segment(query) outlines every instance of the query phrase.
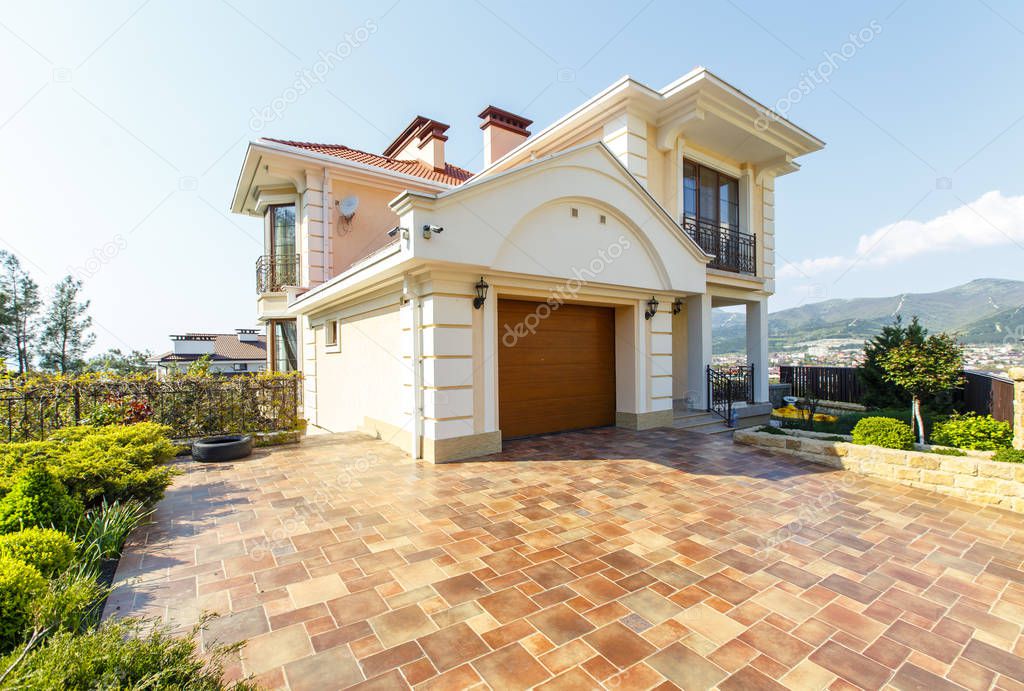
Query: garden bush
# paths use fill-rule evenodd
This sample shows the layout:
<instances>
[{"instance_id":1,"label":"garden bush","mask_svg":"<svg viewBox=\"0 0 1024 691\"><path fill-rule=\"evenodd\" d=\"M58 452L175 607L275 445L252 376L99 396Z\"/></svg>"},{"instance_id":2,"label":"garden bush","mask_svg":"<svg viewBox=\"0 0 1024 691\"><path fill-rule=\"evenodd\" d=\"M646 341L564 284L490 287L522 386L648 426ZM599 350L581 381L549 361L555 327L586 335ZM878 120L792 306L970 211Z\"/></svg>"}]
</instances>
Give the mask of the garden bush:
<instances>
[{"instance_id":1,"label":"garden bush","mask_svg":"<svg viewBox=\"0 0 1024 691\"><path fill-rule=\"evenodd\" d=\"M175 456L177 448L168 439L169 428L153 423L141 423L128 426L112 426L93 428L85 426L64 429L55 433L50 439L60 447L55 453L57 457L50 465L72 493L91 506L98 505L104 498L107 502L137 500L150 504L159 500L177 471L164 463Z\"/></svg>"},{"instance_id":2,"label":"garden bush","mask_svg":"<svg viewBox=\"0 0 1024 691\"><path fill-rule=\"evenodd\" d=\"M34 629L53 634L61 631L80 632L98 623L101 605L109 592L109 588L99 583L96 569L86 568L82 570L72 569L49 581L46 591L35 598L31 606L32 620Z\"/></svg>"},{"instance_id":3,"label":"garden bush","mask_svg":"<svg viewBox=\"0 0 1024 691\"><path fill-rule=\"evenodd\" d=\"M15 473L31 462L40 462L48 466L73 495L89 506L98 506L105 498L108 502L136 500L151 504L159 500L176 472L166 461L173 457L177 449L168 439L169 428L153 423L141 423L136 425L99 427L81 426L65 428L54 433L49 440L42 442L29 442L0 445L0 497L9 491Z\"/></svg>"},{"instance_id":4,"label":"garden bush","mask_svg":"<svg viewBox=\"0 0 1024 691\"><path fill-rule=\"evenodd\" d=\"M237 647L220 647L203 656L198 649L195 635L177 638L166 627L139 620L126 619L106 622L98 628L83 634L59 633L31 652L14 668L5 682L12 687L28 691L48 691L55 689L186 689L193 691L218 691L222 689L256 689L255 685L247 681L228 683L221 678L224 658ZM0 670L14 662L13 654L0 661Z\"/></svg>"},{"instance_id":5,"label":"garden bush","mask_svg":"<svg viewBox=\"0 0 1024 691\"><path fill-rule=\"evenodd\" d=\"M52 578L65 570L70 564L75 554L75 545L70 536L63 532L48 528L33 527L0 536L0 556L15 558L33 566L45 577Z\"/></svg>"},{"instance_id":6,"label":"garden bush","mask_svg":"<svg viewBox=\"0 0 1024 691\"><path fill-rule=\"evenodd\" d=\"M913 431L909 425L897 419L882 417L869 417L859 420L852 430L852 442L861 445L871 445L894 449L910 450L914 448L915 439Z\"/></svg>"},{"instance_id":7,"label":"garden bush","mask_svg":"<svg viewBox=\"0 0 1024 691\"><path fill-rule=\"evenodd\" d=\"M1024 463L1024 450L1010 448L998 449L993 456L993 460L1002 462L1019 463Z\"/></svg>"},{"instance_id":8,"label":"garden bush","mask_svg":"<svg viewBox=\"0 0 1024 691\"><path fill-rule=\"evenodd\" d=\"M996 420L988 415L982 416L970 413L962 415L953 415L945 421L935 423L930 439L931 443L959 448L977 450L992 450L1011 447L1013 435L1012 428L1009 423Z\"/></svg>"},{"instance_id":9,"label":"garden bush","mask_svg":"<svg viewBox=\"0 0 1024 691\"><path fill-rule=\"evenodd\" d=\"M77 523L84 510L80 502L70 497L66 489L47 467L38 463L30 466L18 474L10 490L0 501L0 535L32 527L55 528L59 530L67 530Z\"/></svg>"},{"instance_id":10,"label":"garden bush","mask_svg":"<svg viewBox=\"0 0 1024 691\"><path fill-rule=\"evenodd\" d=\"M0 653L5 653L15 647L22 641L31 621L31 609L34 599L46 590L46 582L42 575L33 567L19 560L8 557L0 557Z\"/></svg>"}]
</instances>

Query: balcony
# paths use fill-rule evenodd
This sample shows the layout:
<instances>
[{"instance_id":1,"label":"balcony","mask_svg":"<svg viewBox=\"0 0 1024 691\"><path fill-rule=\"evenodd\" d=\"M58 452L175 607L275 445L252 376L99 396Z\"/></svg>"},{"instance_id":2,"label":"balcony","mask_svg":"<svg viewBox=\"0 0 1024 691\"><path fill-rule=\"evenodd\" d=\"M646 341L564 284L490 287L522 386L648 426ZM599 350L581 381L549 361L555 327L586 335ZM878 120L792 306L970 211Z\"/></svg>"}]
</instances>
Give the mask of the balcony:
<instances>
[{"instance_id":1,"label":"balcony","mask_svg":"<svg viewBox=\"0 0 1024 691\"><path fill-rule=\"evenodd\" d=\"M707 266L711 268L752 275L756 274L756 240L755 236L740 232L738 229L723 227L712 222L686 217L682 223L682 227L697 243L705 251L713 256Z\"/></svg>"},{"instance_id":2,"label":"balcony","mask_svg":"<svg viewBox=\"0 0 1024 691\"><path fill-rule=\"evenodd\" d=\"M265 255L258 258L256 264L256 272L257 294L262 294L282 291L285 286L297 286L299 282L299 255Z\"/></svg>"}]
</instances>

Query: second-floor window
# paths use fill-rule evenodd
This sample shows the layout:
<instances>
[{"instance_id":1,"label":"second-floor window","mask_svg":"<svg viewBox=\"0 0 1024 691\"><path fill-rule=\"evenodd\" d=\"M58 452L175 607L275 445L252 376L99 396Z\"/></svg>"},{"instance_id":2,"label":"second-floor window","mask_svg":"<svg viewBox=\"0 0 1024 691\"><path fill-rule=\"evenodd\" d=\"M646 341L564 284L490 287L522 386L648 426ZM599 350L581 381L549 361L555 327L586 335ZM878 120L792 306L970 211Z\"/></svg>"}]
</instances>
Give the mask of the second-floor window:
<instances>
[{"instance_id":1,"label":"second-floor window","mask_svg":"<svg viewBox=\"0 0 1024 691\"><path fill-rule=\"evenodd\" d=\"M683 162L683 219L692 223L699 221L726 229L739 231L739 183L737 179L719 172L711 168L688 161Z\"/></svg>"},{"instance_id":2,"label":"second-floor window","mask_svg":"<svg viewBox=\"0 0 1024 691\"><path fill-rule=\"evenodd\" d=\"M276 257L293 257L296 253L295 220L295 205L271 206L268 210L268 219L270 226L270 254Z\"/></svg>"}]
</instances>

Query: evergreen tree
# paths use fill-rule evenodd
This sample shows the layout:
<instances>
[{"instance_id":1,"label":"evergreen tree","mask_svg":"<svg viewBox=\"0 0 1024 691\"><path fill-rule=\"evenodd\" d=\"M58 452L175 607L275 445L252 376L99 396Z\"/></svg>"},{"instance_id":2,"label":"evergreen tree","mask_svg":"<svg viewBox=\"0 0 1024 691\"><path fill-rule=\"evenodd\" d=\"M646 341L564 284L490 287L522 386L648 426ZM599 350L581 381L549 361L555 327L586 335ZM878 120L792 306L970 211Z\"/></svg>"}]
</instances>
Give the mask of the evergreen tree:
<instances>
[{"instance_id":1,"label":"evergreen tree","mask_svg":"<svg viewBox=\"0 0 1024 691\"><path fill-rule=\"evenodd\" d=\"M105 352L90 358L86 364L86 370L90 372L111 372L119 374L126 374L141 373L150 371L154 368L148 363L148 359L152 357L152 353L148 350L144 351L134 350L127 354L116 348L112 348Z\"/></svg>"},{"instance_id":2,"label":"evergreen tree","mask_svg":"<svg viewBox=\"0 0 1024 691\"><path fill-rule=\"evenodd\" d=\"M890 351L908 341L918 345L924 344L928 331L919 324L918 318L913 316L909 325L904 327L901 316L897 315L892 324L883 327L881 332L869 342L865 343L863 364L859 368L859 375L864 387L864 405L870 408L900 408L910 404L912 396L907 390L890 380L881 364L882 358Z\"/></svg>"},{"instance_id":3,"label":"evergreen tree","mask_svg":"<svg viewBox=\"0 0 1024 691\"><path fill-rule=\"evenodd\" d=\"M31 342L34 337L31 327L39 310L41 303L37 284L22 267L16 256L8 252L0 250L0 312L0 352L12 363L16 363L18 374L24 374L30 370L32 359L30 349Z\"/></svg>"},{"instance_id":4,"label":"evergreen tree","mask_svg":"<svg viewBox=\"0 0 1024 691\"><path fill-rule=\"evenodd\" d=\"M40 355L40 363L43 368L65 374L81 370L84 365L84 355L95 341L95 335L89 331L93 320L87 313L89 300L79 301L82 283L68 275L55 287L53 301L42 321Z\"/></svg>"}]
</instances>

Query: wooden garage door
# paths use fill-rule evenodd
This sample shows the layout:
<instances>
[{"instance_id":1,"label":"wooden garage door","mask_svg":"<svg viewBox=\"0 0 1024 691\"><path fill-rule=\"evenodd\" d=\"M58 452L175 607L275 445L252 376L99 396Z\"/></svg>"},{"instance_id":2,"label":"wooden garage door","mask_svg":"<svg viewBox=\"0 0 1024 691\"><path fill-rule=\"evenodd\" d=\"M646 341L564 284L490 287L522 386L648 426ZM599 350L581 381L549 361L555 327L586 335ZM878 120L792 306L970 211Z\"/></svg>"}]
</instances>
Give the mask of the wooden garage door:
<instances>
[{"instance_id":1,"label":"wooden garage door","mask_svg":"<svg viewBox=\"0 0 1024 691\"><path fill-rule=\"evenodd\" d=\"M615 393L614 310L610 308L564 304L549 313L543 303L513 300L498 300L499 341L499 422L503 438L615 424ZM521 335L517 338L508 337L509 329ZM522 331L531 325L535 327L533 333Z\"/></svg>"}]
</instances>

